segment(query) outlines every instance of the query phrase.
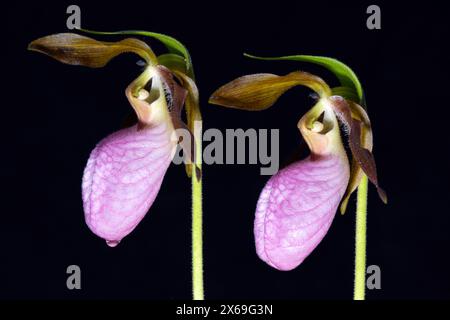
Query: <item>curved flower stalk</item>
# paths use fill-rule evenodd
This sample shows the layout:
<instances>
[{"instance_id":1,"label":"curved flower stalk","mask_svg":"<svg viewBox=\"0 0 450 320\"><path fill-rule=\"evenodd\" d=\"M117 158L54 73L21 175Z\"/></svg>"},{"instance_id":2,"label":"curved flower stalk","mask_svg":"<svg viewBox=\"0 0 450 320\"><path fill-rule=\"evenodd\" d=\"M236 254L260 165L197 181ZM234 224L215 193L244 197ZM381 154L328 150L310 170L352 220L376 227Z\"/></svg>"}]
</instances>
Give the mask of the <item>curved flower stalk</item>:
<instances>
[{"instance_id":1,"label":"curved flower stalk","mask_svg":"<svg viewBox=\"0 0 450 320\"><path fill-rule=\"evenodd\" d=\"M194 121L201 121L198 100L198 92L194 81L191 61L187 50L176 40L167 36L143 31L118 32L117 34L134 34L151 36L162 41L171 52L157 57L147 44L135 38L129 38L116 42L101 42L85 36L71 33L56 34L40 38L30 43L29 49L43 53L63 63L97 68L102 67L119 54L127 52L135 53L145 60L145 70L125 89L125 94L137 117L137 123L110 135L100 141L91 153L84 171L82 182L82 197L86 223L93 233L104 239L109 246L114 247L136 227L149 210L156 198L167 170L176 153L176 146L180 145L184 153L187 172L193 182L193 218L197 226L201 220L201 165L195 156L201 146L193 135ZM192 238L197 241L193 246L196 258L192 260L197 272L193 273L194 282L194 299L203 299L203 279L201 242L202 232L201 228L196 228ZM187 114L187 125L182 121L181 113L185 105Z\"/></svg>"},{"instance_id":2,"label":"curved flower stalk","mask_svg":"<svg viewBox=\"0 0 450 320\"><path fill-rule=\"evenodd\" d=\"M323 80L306 72L293 72L285 76L279 76L271 74L257 74L240 77L221 87L210 98L210 103L243 110L258 111L271 107L285 91L297 85L306 86L315 91L319 97L316 105L298 120L298 127L311 152L307 158L289 165L270 178L260 195L257 205L254 226L255 245L258 256L269 265L279 270L291 270L299 266L321 241L327 232L333 220L339 204L352 193L361 180L363 170L377 188L381 198L386 202L386 195L378 185L375 163L371 150L372 146L372 135L368 117L364 109L354 102L334 94ZM349 163L340 132L340 122L346 127L350 149L357 168L351 172ZM345 212L345 203L340 207Z\"/></svg>"}]
</instances>

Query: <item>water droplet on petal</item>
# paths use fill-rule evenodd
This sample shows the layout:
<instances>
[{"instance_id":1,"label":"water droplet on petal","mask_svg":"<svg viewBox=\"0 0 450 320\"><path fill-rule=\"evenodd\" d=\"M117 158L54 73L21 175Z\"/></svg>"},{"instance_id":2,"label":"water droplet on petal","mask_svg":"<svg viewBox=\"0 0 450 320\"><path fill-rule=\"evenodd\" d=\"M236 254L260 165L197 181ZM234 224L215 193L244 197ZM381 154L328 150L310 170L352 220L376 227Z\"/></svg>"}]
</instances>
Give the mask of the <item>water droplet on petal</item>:
<instances>
[{"instance_id":1,"label":"water droplet on petal","mask_svg":"<svg viewBox=\"0 0 450 320\"><path fill-rule=\"evenodd\" d=\"M121 241L115 240L106 240L107 245L111 247L116 247L120 242Z\"/></svg>"}]
</instances>

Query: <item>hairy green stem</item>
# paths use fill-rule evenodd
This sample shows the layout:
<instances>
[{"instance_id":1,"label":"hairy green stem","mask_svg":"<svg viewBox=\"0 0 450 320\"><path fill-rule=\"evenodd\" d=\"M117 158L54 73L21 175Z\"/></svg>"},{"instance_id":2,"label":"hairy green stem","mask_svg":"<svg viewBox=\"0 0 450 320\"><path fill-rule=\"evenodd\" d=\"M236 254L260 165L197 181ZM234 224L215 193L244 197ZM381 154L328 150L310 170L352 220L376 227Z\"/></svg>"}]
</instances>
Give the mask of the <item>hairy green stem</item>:
<instances>
[{"instance_id":1,"label":"hairy green stem","mask_svg":"<svg viewBox=\"0 0 450 320\"><path fill-rule=\"evenodd\" d=\"M355 264L354 287L354 300L365 300L366 275L366 242L367 220L367 208L368 186L368 179L366 175L363 175L359 186L357 192L356 224L355 245Z\"/></svg>"},{"instance_id":2,"label":"hairy green stem","mask_svg":"<svg viewBox=\"0 0 450 320\"><path fill-rule=\"evenodd\" d=\"M204 300L203 266L203 235L202 231L203 227L202 216L202 178L198 179L195 173L195 166L192 166L193 168L191 176L192 186L192 280L193 300ZM197 134L195 138L196 148L196 158L195 162L197 167L201 170L202 148L201 138ZM202 124L200 120L196 123ZM200 133L201 131L201 125L200 126Z\"/></svg>"}]
</instances>

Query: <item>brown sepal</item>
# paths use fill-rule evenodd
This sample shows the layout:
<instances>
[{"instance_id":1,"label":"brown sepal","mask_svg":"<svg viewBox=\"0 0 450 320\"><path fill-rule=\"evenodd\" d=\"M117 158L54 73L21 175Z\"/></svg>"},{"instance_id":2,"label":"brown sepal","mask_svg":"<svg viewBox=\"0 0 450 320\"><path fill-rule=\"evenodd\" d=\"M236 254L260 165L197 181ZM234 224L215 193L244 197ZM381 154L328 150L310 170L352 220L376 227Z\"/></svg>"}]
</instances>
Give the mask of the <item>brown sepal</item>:
<instances>
[{"instance_id":1,"label":"brown sepal","mask_svg":"<svg viewBox=\"0 0 450 320\"><path fill-rule=\"evenodd\" d=\"M297 71L288 74L284 76L280 76L272 74L253 74L240 77L224 85L214 92L209 99L209 103L227 107L251 111L257 111L266 109L272 106L282 94L291 88L298 85L303 85L309 87L321 96L330 94L331 92L327 84L320 78L306 72Z\"/></svg>"},{"instance_id":2,"label":"brown sepal","mask_svg":"<svg viewBox=\"0 0 450 320\"><path fill-rule=\"evenodd\" d=\"M72 33L60 33L39 38L31 42L28 47L29 50L36 51L47 55L61 62L72 65L80 65L95 68L99 68L104 66L113 58L120 54L127 52L136 53L150 64L156 62L156 57L148 45L138 39L130 38L115 42L103 42L95 40L91 38Z\"/></svg>"}]
</instances>

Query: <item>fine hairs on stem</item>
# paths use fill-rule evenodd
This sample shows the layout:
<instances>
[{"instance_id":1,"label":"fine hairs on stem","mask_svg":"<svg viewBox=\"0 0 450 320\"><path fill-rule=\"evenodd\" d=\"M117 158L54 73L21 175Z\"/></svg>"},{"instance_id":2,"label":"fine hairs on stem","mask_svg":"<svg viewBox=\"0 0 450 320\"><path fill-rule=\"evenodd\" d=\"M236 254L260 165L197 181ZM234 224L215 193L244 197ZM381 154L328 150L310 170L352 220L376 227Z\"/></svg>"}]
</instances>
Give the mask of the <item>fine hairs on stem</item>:
<instances>
[{"instance_id":1,"label":"fine hairs on stem","mask_svg":"<svg viewBox=\"0 0 450 320\"><path fill-rule=\"evenodd\" d=\"M365 279L366 271L366 242L367 220L367 208L368 186L368 179L366 175L363 175L357 193L356 225L355 240L355 265L354 288L354 300L365 300L365 289L366 283Z\"/></svg>"},{"instance_id":2,"label":"fine hairs on stem","mask_svg":"<svg viewBox=\"0 0 450 320\"><path fill-rule=\"evenodd\" d=\"M203 262L203 254L202 213L202 178L198 179L195 173L195 166L192 166L193 170L191 175L192 187L192 284L193 300L204 300ZM202 146L201 139L196 137L195 141L196 145L196 157L195 161L197 168L201 170L201 161ZM201 121L196 121L197 124L201 125Z\"/></svg>"}]
</instances>

